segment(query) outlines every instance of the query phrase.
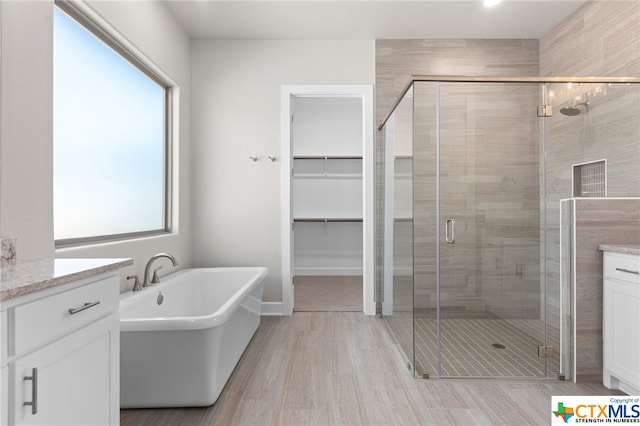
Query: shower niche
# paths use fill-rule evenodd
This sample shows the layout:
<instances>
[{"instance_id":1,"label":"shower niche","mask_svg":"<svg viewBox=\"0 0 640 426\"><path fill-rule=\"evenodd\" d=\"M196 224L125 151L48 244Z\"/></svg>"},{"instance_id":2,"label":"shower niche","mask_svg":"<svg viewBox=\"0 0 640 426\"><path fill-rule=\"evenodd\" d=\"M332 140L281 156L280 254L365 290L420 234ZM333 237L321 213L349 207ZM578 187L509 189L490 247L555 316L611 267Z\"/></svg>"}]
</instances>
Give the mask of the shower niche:
<instances>
[{"instance_id":1,"label":"shower niche","mask_svg":"<svg viewBox=\"0 0 640 426\"><path fill-rule=\"evenodd\" d=\"M606 160L600 160L573 165L572 169L573 173L573 197L607 197L606 184Z\"/></svg>"}]
</instances>

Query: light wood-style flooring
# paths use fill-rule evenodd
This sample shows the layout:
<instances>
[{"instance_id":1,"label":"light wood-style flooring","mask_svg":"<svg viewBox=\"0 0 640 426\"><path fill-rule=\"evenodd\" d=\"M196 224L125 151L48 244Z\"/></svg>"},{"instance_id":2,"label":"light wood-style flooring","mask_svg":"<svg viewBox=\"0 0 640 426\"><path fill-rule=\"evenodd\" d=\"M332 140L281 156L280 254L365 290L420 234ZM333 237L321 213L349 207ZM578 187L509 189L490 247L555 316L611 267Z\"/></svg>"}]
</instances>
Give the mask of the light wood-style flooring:
<instances>
[{"instance_id":1,"label":"light wood-style flooring","mask_svg":"<svg viewBox=\"0 0 640 426\"><path fill-rule=\"evenodd\" d=\"M122 425L343 425L549 425L551 420L551 395L604 395L612 393L601 385L543 381L489 380L424 380L412 378L393 347L393 343L383 323L379 318L351 312L297 312L289 317L264 317L258 330L216 403L204 408L124 410L120 414Z\"/></svg>"},{"instance_id":2,"label":"light wood-style flooring","mask_svg":"<svg viewBox=\"0 0 640 426\"><path fill-rule=\"evenodd\" d=\"M294 311L305 312L333 312L342 311L363 312L363 280L362 276L296 276L294 279Z\"/></svg>"}]
</instances>

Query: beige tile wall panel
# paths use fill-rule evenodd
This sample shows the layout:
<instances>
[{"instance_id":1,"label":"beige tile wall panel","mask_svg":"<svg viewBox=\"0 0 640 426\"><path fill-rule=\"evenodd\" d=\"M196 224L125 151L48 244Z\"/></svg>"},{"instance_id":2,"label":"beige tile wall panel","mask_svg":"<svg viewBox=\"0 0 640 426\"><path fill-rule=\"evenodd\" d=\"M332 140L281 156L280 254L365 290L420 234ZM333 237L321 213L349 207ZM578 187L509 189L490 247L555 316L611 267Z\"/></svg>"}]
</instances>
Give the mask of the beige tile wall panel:
<instances>
[{"instance_id":1,"label":"beige tile wall panel","mask_svg":"<svg viewBox=\"0 0 640 426\"><path fill-rule=\"evenodd\" d=\"M640 138L638 89L625 86L599 101L592 99L588 114L582 114L576 117L565 117L559 114L560 105L556 106L554 117L548 120L547 146L547 246L550 316L552 321L557 317L559 292L559 200L572 197L572 165L606 158L608 175L608 196L640 196ZM640 77L640 1L589 1L540 39L540 76L595 76ZM602 359L597 328L579 333L577 352L582 359L578 364L578 379L598 379ZM589 326L589 319L582 315L577 321L586 321L585 326Z\"/></svg>"},{"instance_id":2,"label":"beige tile wall panel","mask_svg":"<svg viewBox=\"0 0 640 426\"><path fill-rule=\"evenodd\" d=\"M598 248L600 244L640 244L640 199L600 199L578 198L575 202L575 254L576 260L575 277L576 283L575 287L576 359L576 378L580 381L602 381L602 354L603 254Z\"/></svg>"},{"instance_id":3,"label":"beige tile wall panel","mask_svg":"<svg viewBox=\"0 0 640 426\"><path fill-rule=\"evenodd\" d=\"M376 122L380 122L389 113L394 102L408 82L411 75L454 75L477 76L537 76L539 72L538 55L539 41L534 39L500 40L491 39L473 40L460 39L450 40L426 39L428 40L376 40Z\"/></svg>"},{"instance_id":4,"label":"beige tile wall panel","mask_svg":"<svg viewBox=\"0 0 640 426\"><path fill-rule=\"evenodd\" d=\"M540 39L540 76L615 76L640 77L640 1L601 0L588 2Z\"/></svg>"}]
</instances>

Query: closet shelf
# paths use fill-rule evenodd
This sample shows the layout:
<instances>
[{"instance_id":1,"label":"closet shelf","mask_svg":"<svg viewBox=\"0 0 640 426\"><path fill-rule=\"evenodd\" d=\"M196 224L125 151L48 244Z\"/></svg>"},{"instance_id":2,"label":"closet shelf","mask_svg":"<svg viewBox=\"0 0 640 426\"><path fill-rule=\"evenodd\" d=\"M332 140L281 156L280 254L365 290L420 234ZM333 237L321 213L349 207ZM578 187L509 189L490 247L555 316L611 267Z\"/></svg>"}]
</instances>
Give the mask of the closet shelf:
<instances>
[{"instance_id":1,"label":"closet shelf","mask_svg":"<svg viewBox=\"0 0 640 426\"><path fill-rule=\"evenodd\" d=\"M293 156L293 160L362 160L363 156Z\"/></svg>"},{"instance_id":2,"label":"closet shelf","mask_svg":"<svg viewBox=\"0 0 640 426\"><path fill-rule=\"evenodd\" d=\"M318 223L341 222L361 222L364 220L361 218L294 218L292 222L306 222L310 223L313 222Z\"/></svg>"},{"instance_id":3,"label":"closet shelf","mask_svg":"<svg viewBox=\"0 0 640 426\"><path fill-rule=\"evenodd\" d=\"M348 173L350 174L344 173L295 173L294 171L293 177L297 179L300 178L306 179L307 178L321 178L325 179L327 178L346 179L353 178L362 179L362 173Z\"/></svg>"}]
</instances>

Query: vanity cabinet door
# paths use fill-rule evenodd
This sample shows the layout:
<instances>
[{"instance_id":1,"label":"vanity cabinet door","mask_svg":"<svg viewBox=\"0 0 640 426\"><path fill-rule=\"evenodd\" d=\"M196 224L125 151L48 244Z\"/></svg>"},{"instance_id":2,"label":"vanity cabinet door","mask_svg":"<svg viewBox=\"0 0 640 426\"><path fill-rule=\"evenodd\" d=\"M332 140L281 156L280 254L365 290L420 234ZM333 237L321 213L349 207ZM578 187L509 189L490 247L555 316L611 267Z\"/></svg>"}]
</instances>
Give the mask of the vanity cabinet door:
<instances>
[{"instance_id":1,"label":"vanity cabinet door","mask_svg":"<svg viewBox=\"0 0 640 426\"><path fill-rule=\"evenodd\" d=\"M0 395L8 395L8 367L2 367L0 370ZM3 396L0 400L0 424L4 425L8 424L8 398Z\"/></svg>"},{"instance_id":2,"label":"vanity cabinet door","mask_svg":"<svg viewBox=\"0 0 640 426\"><path fill-rule=\"evenodd\" d=\"M119 314L115 313L80 329L36 351L15 360L13 367L13 388L15 392L13 415L13 423L17 425L106 425L119 423L119 388L117 382L112 382L112 378L119 376Z\"/></svg>"}]
</instances>

